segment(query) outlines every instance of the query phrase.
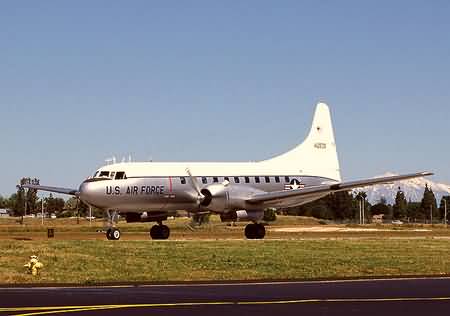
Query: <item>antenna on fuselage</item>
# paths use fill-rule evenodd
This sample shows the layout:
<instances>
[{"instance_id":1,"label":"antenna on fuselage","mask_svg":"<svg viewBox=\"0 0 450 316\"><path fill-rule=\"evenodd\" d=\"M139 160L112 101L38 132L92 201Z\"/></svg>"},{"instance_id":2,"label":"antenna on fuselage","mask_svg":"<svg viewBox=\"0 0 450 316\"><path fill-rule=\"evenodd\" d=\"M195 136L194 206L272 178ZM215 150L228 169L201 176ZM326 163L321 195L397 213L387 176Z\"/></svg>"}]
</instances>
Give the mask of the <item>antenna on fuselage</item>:
<instances>
[{"instance_id":1,"label":"antenna on fuselage","mask_svg":"<svg viewBox=\"0 0 450 316\"><path fill-rule=\"evenodd\" d=\"M116 162L116 158L117 157L113 156L112 157L105 159L105 161L107 165L111 164L115 164Z\"/></svg>"}]
</instances>

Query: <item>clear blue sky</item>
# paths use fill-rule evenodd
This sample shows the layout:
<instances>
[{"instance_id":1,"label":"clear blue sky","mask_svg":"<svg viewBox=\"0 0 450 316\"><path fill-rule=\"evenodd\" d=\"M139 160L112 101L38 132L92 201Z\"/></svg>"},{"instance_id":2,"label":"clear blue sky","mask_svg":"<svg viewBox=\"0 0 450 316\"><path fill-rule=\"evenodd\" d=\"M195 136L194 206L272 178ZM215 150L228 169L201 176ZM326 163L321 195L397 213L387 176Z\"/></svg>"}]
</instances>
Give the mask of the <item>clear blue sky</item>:
<instances>
[{"instance_id":1,"label":"clear blue sky","mask_svg":"<svg viewBox=\"0 0 450 316\"><path fill-rule=\"evenodd\" d=\"M0 8L0 99L1 164L0 195L13 194L18 179L23 176L39 177L42 184L75 187L109 157L132 155L135 160L173 161L244 161L264 159L287 150L301 141L309 129L315 103L322 98L332 106L342 171L345 179L365 178L391 171L406 172L429 170L436 172L435 180L450 183L449 157L450 77L450 1L125 1L90 1L1 1Z\"/></svg>"}]
</instances>

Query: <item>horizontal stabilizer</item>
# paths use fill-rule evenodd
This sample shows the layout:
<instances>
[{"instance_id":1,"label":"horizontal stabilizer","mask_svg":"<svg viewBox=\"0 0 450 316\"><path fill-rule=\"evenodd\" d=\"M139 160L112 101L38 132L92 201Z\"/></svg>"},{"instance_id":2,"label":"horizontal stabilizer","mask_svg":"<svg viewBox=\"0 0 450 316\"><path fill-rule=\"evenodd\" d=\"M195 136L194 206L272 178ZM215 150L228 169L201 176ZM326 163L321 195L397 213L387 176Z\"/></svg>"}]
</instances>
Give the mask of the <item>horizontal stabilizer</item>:
<instances>
[{"instance_id":1,"label":"horizontal stabilizer","mask_svg":"<svg viewBox=\"0 0 450 316\"><path fill-rule=\"evenodd\" d=\"M76 189L64 188L47 186L35 185L29 184L25 184L19 187L30 189L33 189L38 190L51 192L64 194L77 196L79 195L79 191Z\"/></svg>"}]
</instances>

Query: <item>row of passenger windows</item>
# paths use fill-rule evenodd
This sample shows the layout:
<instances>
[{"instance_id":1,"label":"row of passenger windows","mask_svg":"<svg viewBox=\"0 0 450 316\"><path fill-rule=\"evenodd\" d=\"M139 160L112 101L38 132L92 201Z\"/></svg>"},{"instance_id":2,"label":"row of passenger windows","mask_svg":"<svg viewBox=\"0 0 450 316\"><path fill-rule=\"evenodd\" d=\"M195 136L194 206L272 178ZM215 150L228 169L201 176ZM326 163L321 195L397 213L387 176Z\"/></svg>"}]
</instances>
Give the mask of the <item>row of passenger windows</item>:
<instances>
[{"instance_id":1,"label":"row of passenger windows","mask_svg":"<svg viewBox=\"0 0 450 316\"><path fill-rule=\"evenodd\" d=\"M102 171L98 171L94 174L94 178L101 178L118 179L127 179L125 172L120 171L118 172Z\"/></svg>"},{"instance_id":2,"label":"row of passenger windows","mask_svg":"<svg viewBox=\"0 0 450 316\"><path fill-rule=\"evenodd\" d=\"M271 177L267 176L263 177L255 176L256 177L250 177L246 176L244 177L220 177L223 181L227 181L231 182L233 180L236 184L243 183L250 183L251 179L252 178L255 184L256 183L261 183L263 178L265 183L271 183L271 179L272 177L275 183L280 183L281 181L280 177L279 176ZM201 177L201 180L203 184L207 184L208 182L217 183L219 182L219 177ZM180 177L180 180L181 184L186 184L186 177ZM284 180L287 183L291 182L290 181L290 177L285 175Z\"/></svg>"}]
</instances>

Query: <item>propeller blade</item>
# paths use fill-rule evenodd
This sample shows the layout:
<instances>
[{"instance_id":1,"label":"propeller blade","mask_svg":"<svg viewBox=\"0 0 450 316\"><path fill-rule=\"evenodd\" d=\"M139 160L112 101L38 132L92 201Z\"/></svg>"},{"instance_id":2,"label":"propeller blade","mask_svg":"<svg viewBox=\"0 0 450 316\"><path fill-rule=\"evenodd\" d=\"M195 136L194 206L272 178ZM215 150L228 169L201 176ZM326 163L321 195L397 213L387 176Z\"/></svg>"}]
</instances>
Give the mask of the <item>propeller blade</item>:
<instances>
[{"instance_id":1,"label":"propeller blade","mask_svg":"<svg viewBox=\"0 0 450 316\"><path fill-rule=\"evenodd\" d=\"M186 168L186 171L189 176L189 179L192 186L195 190L197 192L199 201L203 200L205 198L203 194L201 192L200 186L198 182L196 177L193 176L189 168Z\"/></svg>"}]
</instances>

